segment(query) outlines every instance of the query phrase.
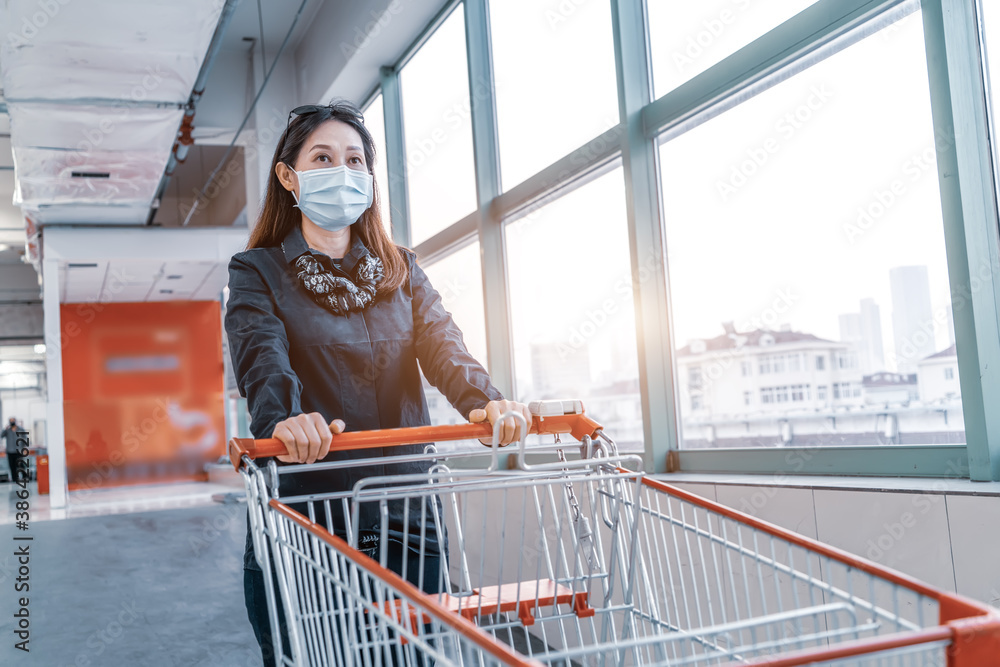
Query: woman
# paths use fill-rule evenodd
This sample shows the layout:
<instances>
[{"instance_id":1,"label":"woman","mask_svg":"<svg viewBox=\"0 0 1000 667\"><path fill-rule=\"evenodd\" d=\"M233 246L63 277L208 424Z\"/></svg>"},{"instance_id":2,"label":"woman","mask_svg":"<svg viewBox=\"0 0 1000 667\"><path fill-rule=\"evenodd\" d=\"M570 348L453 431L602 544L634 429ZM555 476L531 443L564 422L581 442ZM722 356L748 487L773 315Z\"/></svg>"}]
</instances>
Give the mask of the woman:
<instances>
[{"instance_id":1,"label":"woman","mask_svg":"<svg viewBox=\"0 0 1000 667\"><path fill-rule=\"evenodd\" d=\"M333 432L428 425L429 417L418 368L469 421L494 423L506 410L516 409L530 419L526 405L504 400L485 370L467 351L460 332L411 251L394 245L383 228L373 174L375 148L360 111L348 102L296 108L275 150L264 204L245 251L235 255L230 262L229 296L225 321L238 387L248 401L253 436L281 439L289 452L277 460L288 463L377 457L371 450L328 454ZM427 472L427 463L370 466L282 477L282 496L349 489L363 476ZM243 566L247 611L267 665L272 663L263 574L255 559L248 529ZM424 586L429 592L436 592L442 544L425 544ZM520 439L518 424L509 416L501 426L501 445ZM408 550L398 543L390 549L389 566L399 573ZM379 519L363 512L357 528L372 535ZM390 522L403 523L401 506L390 508ZM413 513L408 533L419 535L419 513ZM406 575L415 584L420 573L411 564ZM340 532L344 517L333 517L336 532ZM422 451L418 444L405 451Z\"/></svg>"}]
</instances>

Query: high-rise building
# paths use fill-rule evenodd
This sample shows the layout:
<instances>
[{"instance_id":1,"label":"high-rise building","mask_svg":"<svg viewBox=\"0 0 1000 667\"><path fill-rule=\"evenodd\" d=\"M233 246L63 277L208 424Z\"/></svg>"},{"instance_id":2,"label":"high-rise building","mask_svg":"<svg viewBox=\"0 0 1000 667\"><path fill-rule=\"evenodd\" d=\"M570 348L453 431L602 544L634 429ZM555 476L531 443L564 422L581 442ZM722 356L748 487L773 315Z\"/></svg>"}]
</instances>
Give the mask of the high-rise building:
<instances>
[{"instance_id":1,"label":"high-rise building","mask_svg":"<svg viewBox=\"0 0 1000 667\"><path fill-rule=\"evenodd\" d=\"M859 362L863 372L867 374L885 370L885 359L882 334L880 308L872 298L861 299L860 306L860 327L863 344L859 349Z\"/></svg>"},{"instance_id":2,"label":"high-rise building","mask_svg":"<svg viewBox=\"0 0 1000 667\"><path fill-rule=\"evenodd\" d=\"M843 314L839 315L840 335L840 340L854 345L858 354L859 367L865 375L885 370L885 364L880 317L880 309L873 299L867 298L860 301L860 312Z\"/></svg>"},{"instance_id":3,"label":"high-rise building","mask_svg":"<svg viewBox=\"0 0 1000 667\"><path fill-rule=\"evenodd\" d=\"M860 319L859 313L846 313L839 316L840 339L842 342L855 343L859 342L861 338Z\"/></svg>"},{"instance_id":4,"label":"high-rise building","mask_svg":"<svg viewBox=\"0 0 1000 667\"><path fill-rule=\"evenodd\" d=\"M926 266L907 266L890 269L890 283L892 299L892 317L895 348L896 370L901 373L914 373L917 369L917 362L935 353L937 348L935 341L934 328L928 275Z\"/></svg>"}]
</instances>

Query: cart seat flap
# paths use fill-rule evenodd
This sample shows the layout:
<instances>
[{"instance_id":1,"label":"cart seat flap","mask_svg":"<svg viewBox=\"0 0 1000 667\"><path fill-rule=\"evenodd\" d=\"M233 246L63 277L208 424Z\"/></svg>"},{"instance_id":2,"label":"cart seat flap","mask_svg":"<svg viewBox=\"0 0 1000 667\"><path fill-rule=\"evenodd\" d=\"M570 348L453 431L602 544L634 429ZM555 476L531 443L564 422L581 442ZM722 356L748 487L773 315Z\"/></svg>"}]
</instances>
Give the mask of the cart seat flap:
<instances>
[{"instance_id":1,"label":"cart seat flap","mask_svg":"<svg viewBox=\"0 0 1000 667\"><path fill-rule=\"evenodd\" d=\"M536 608L549 607L559 604L571 604L577 616L583 618L595 615L595 610L588 605L588 592L576 592L547 578L485 587L472 591L471 595L458 596L446 594L434 596L440 604L450 611L471 620L478 617L503 612L516 611L519 619L524 626L533 626L535 619L531 611ZM417 629L417 609L408 604L411 626L415 633ZM394 602L396 619L401 619L402 599ZM429 623L430 619L424 615L423 623Z\"/></svg>"}]
</instances>

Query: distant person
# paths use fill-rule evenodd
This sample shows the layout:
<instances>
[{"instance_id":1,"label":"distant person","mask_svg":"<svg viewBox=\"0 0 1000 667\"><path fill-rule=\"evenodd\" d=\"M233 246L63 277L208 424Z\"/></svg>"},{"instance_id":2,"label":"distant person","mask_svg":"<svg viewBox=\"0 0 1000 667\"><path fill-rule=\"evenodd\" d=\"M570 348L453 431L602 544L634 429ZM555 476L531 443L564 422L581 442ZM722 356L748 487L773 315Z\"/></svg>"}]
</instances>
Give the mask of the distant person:
<instances>
[{"instance_id":1,"label":"distant person","mask_svg":"<svg viewBox=\"0 0 1000 667\"><path fill-rule=\"evenodd\" d=\"M17 468L22 457L17 442L17 435L18 427L15 417L10 417L8 425L0 432L0 439L4 439L6 443L5 448L7 459L10 468L11 482L16 481L17 477Z\"/></svg>"},{"instance_id":2,"label":"distant person","mask_svg":"<svg viewBox=\"0 0 1000 667\"><path fill-rule=\"evenodd\" d=\"M326 106L299 107L276 146L263 205L245 251L234 255L229 266L229 296L225 321L237 383L252 416L251 431L256 438L277 438L288 450L278 461L307 463L378 456L382 451L330 452L332 433L428 425L430 420L419 368L461 414L474 422L497 422L507 410L517 410L530 421L528 406L504 399L485 369L467 350L461 332L411 251L392 243L382 222L373 174L376 148L359 109L343 101ZM406 558L408 579L418 584L422 560L425 592L438 592L443 545L428 536L425 558L420 559L419 544L404 545L393 537L408 520L410 539L420 539L419 512L405 515L402 501L388 503L388 567L400 574ZM430 462L411 462L292 475L282 478L282 496L350 490L358 480L369 475L427 473ZM257 563L248 527L244 559L245 600L250 621L267 665L274 664L263 573ZM521 427L509 416L500 426L500 444L519 440ZM378 525L377 508L364 506L357 522L366 530ZM335 531L347 537L337 504L333 505ZM421 446L393 448L392 454L421 453ZM366 541L375 557L378 548Z\"/></svg>"}]
</instances>

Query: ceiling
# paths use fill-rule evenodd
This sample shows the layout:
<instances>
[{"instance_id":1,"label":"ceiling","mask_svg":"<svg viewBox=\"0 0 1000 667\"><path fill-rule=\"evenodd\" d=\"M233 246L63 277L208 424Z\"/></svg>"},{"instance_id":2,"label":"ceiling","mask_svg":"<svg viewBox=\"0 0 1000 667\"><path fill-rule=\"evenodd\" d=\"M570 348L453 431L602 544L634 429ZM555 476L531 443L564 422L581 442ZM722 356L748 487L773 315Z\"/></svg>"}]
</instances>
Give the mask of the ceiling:
<instances>
[{"instance_id":1,"label":"ceiling","mask_svg":"<svg viewBox=\"0 0 1000 667\"><path fill-rule=\"evenodd\" d=\"M5 39L0 46L0 74L11 127L11 143L16 171L14 204L37 223L73 223L144 224L160 182L188 100L220 17L223 3L200 0L174 0L169 3L136 2L132 0L95 0L85 3L52 3L53 9L42 13L36 0L9 0L3 18Z\"/></svg>"},{"instance_id":2,"label":"ceiling","mask_svg":"<svg viewBox=\"0 0 1000 667\"><path fill-rule=\"evenodd\" d=\"M245 137L260 118L284 114L283 107L339 96L359 99L378 78L378 66L393 62L440 8L445 0L368 0L361 2L302 0L235 0L229 21L217 35L226 0L91 0L87 2L7 0L0 6L0 80L0 342L6 339L5 321L41 322L41 290L35 267L25 261L26 216L34 229L83 228L96 235L125 233L130 226L149 231L180 224L185 196L191 198L217 159L210 146L227 145L246 114L301 5L303 11L289 37L282 63L246 127ZM98 252L59 262L59 292L62 301L214 298L225 283L224 259L195 260L190 247L179 246L154 260L129 262L127 257L110 258ZM156 199L187 102L204 65L208 78L194 118L195 145L160 200ZM246 223L260 188L248 162L247 190L241 199L221 200L182 223L193 228ZM17 332L17 340L35 338L35 324ZM111 279L120 273L132 277L111 291ZM165 206L147 227L154 202ZM214 38L218 43L217 56L205 65ZM344 51L343 44L356 44L363 36L365 47ZM32 248L48 247L37 238Z\"/></svg>"},{"instance_id":3,"label":"ceiling","mask_svg":"<svg viewBox=\"0 0 1000 667\"><path fill-rule=\"evenodd\" d=\"M60 262L60 303L89 303L163 301L179 299L186 300L213 300L218 298L228 279L227 263L216 261L158 261L103 260L94 262Z\"/></svg>"}]
</instances>

